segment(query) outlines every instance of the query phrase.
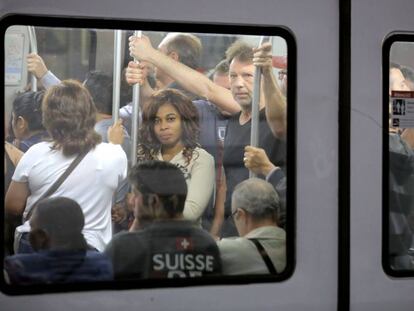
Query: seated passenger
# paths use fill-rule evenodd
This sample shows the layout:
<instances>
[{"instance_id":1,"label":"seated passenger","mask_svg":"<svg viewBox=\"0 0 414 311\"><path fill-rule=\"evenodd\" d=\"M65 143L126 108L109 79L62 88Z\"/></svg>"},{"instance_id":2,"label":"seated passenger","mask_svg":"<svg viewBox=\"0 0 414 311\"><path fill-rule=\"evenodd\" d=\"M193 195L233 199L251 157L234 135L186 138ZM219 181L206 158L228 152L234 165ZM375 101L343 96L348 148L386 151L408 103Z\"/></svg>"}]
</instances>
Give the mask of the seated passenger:
<instances>
[{"instance_id":1,"label":"seated passenger","mask_svg":"<svg viewBox=\"0 0 414 311\"><path fill-rule=\"evenodd\" d=\"M213 275L221 273L221 263L218 248L211 236L184 219L183 214L184 206L187 194L187 185L183 174L176 166L164 161L146 161L132 167L129 177L133 189L135 209L135 215L141 227L137 232L121 233L115 236L104 252L111 258L113 264L115 279L159 278L196 277Z\"/></svg>"},{"instance_id":2,"label":"seated passenger","mask_svg":"<svg viewBox=\"0 0 414 311\"><path fill-rule=\"evenodd\" d=\"M42 124L42 116L41 105L44 92L33 92L29 91L18 95L13 102L11 123L15 141L15 146L23 152L25 152L33 145L48 138L48 134Z\"/></svg>"},{"instance_id":3,"label":"seated passenger","mask_svg":"<svg viewBox=\"0 0 414 311\"><path fill-rule=\"evenodd\" d=\"M144 110L143 115L143 120L140 132L140 143L138 147L138 161L147 160L158 160L167 161L177 166L183 172L188 188L188 193L183 214L185 219L200 222L201 217L208 204L213 192L215 179L214 168L214 160L212 156L203 149L199 147L198 137L199 133L198 115L197 110L190 100L183 94L177 90L169 89L164 89L153 94L148 109Z\"/></svg>"},{"instance_id":4,"label":"seated passenger","mask_svg":"<svg viewBox=\"0 0 414 311\"><path fill-rule=\"evenodd\" d=\"M43 123L52 138L51 142L41 142L31 147L24 155L17 166L5 198L5 210L16 215L23 214L24 224L16 229L21 234L22 240L16 242L15 252L32 252L31 248L27 240L27 236L30 229L29 219L32 207L80 154L85 156L80 163L51 196L64 196L76 200L83 210L85 217L85 224L83 233L89 245L101 252L112 237L111 216L111 209L113 193L117 189L119 181L126 178L127 168L127 158L120 145L123 138L121 125L119 121L108 133L110 143L102 143L100 135L94 131L96 116L96 109L88 91L78 82L71 80L67 80L49 89L46 93L42 104L43 118ZM112 132L120 133L115 139Z\"/></svg>"},{"instance_id":5,"label":"seated passenger","mask_svg":"<svg viewBox=\"0 0 414 311\"><path fill-rule=\"evenodd\" d=\"M30 237L30 242L36 253L22 254L6 257L4 263L6 274L11 284L25 285L43 283L60 283L79 282L111 280L113 276L111 262L104 254L87 250L87 244L82 234L84 223L84 217L80 206L73 200L62 197L45 199L39 202L30 221L31 226Z\"/></svg>"},{"instance_id":6,"label":"seated passenger","mask_svg":"<svg viewBox=\"0 0 414 311\"><path fill-rule=\"evenodd\" d=\"M245 167L251 171L259 176L264 177L271 184L277 192L279 197L280 203L280 207L278 221L277 225L285 230L286 216L286 179L284 171L279 167L274 165L269 159L264 149L260 148L256 148L251 146L245 146L244 161Z\"/></svg>"},{"instance_id":7,"label":"seated passenger","mask_svg":"<svg viewBox=\"0 0 414 311\"><path fill-rule=\"evenodd\" d=\"M271 274L275 275L282 272L285 268L286 264L286 236L285 231L277 226L277 220L280 207L279 197L274 189L268 182L256 178L252 178L244 181L237 185L233 193L232 202L232 215L240 237L229 238L225 238L217 242L220 250L223 268L223 274L231 275L248 274Z\"/></svg>"}]
</instances>

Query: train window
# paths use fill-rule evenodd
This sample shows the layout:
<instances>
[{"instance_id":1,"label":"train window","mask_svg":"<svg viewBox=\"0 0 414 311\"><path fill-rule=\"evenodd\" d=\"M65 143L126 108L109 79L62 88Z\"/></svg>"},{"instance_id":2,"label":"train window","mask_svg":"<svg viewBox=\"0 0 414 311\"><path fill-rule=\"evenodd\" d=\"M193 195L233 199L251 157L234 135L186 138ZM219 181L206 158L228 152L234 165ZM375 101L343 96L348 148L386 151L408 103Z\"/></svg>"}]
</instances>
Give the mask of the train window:
<instances>
[{"instance_id":1,"label":"train window","mask_svg":"<svg viewBox=\"0 0 414 311\"><path fill-rule=\"evenodd\" d=\"M393 276L414 276L414 270L414 36L406 34L393 34L387 38L383 46L384 116L383 122L388 125L388 130L384 130L384 160L383 201L384 207L383 220L383 265L386 272Z\"/></svg>"},{"instance_id":2,"label":"train window","mask_svg":"<svg viewBox=\"0 0 414 311\"><path fill-rule=\"evenodd\" d=\"M285 281L294 271L295 73L296 49L292 33L281 27L271 27L87 20L9 16L1 22L5 55L4 72L6 146L5 159L5 196L3 266L5 276L1 286L7 293L19 293L89 288L149 287Z\"/></svg>"}]
</instances>

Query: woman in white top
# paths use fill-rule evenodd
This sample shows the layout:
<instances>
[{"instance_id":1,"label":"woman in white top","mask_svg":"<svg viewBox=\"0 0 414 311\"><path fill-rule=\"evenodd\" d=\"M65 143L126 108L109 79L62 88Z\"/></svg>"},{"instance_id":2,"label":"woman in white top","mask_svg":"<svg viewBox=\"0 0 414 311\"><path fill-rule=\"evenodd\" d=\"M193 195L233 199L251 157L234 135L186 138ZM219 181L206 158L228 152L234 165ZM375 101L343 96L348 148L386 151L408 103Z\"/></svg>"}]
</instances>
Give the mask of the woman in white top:
<instances>
[{"instance_id":1,"label":"woman in white top","mask_svg":"<svg viewBox=\"0 0 414 311\"><path fill-rule=\"evenodd\" d=\"M100 135L94 131L96 109L88 92L79 82L72 80L67 80L49 89L45 95L42 105L42 121L52 140L48 142L41 142L31 147L24 155L17 166L5 199L5 206L7 211L25 217L37 201L63 173L80 152L88 152L79 164L74 170L50 197L64 196L75 200L81 207L85 217L85 224L83 233L88 244L101 252L112 237L111 218L111 208L112 196L118 185L119 181L126 177L127 169L127 158L120 144L123 138L122 134L116 137L114 143L102 143ZM27 221L15 230L21 233L29 233L31 224ZM25 252L24 238L16 251ZM112 130L118 131L122 124L118 123ZM113 137L110 129L109 136Z\"/></svg>"},{"instance_id":2,"label":"woman in white top","mask_svg":"<svg viewBox=\"0 0 414 311\"><path fill-rule=\"evenodd\" d=\"M142 125L140 129L140 144L138 147L138 161L156 159L170 162L180 168L183 173L187 183L188 188L188 192L183 213L185 218L199 223L202 215L208 204L214 189L215 175L214 159L210 154L203 149L199 147L198 139L199 135L199 120L198 111L189 98L177 90L171 89L164 89L153 93L148 104L143 112Z\"/></svg>"}]
</instances>

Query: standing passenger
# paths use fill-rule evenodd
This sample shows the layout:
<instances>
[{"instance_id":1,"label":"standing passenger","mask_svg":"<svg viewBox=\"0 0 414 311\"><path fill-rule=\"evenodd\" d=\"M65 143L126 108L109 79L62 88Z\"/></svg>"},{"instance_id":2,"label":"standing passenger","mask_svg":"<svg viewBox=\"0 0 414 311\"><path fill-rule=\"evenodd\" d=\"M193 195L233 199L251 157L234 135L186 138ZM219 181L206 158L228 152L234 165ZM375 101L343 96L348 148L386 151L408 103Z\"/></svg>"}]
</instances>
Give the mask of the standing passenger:
<instances>
[{"instance_id":1,"label":"standing passenger","mask_svg":"<svg viewBox=\"0 0 414 311\"><path fill-rule=\"evenodd\" d=\"M201 74L167 57L161 53L153 49L147 37L139 38L130 36L130 53L141 60L150 62L171 76L186 89L191 91L207 99L225 111L231 112L240 111L229 118L224 145L224 164L227 186L227 192L225 210L226 221L223 227L223 236L232 236L238 233L230 216L231 194L236 184L248 178L248 171L244 166L243 158L245 146L250 145L251 113L253 90L254 75L256 67L261 68L262 84L262 94L260 103L259 130L260 134L259 141L259 147L264 149L272 163L283 168L286 162L286 100L277 83L272 71L271 43L266 43L256 49L241 41L237 41L228 48L226 54L229 65L229 72L231 91L217 85ZM134 71L132 67L126 72L132 75Z\"/></svg>"},{"instance_id":2,"label":"standing passenger","mask_svg":"<svg viewBox=\"0 0 414 311\"><path fill-rule=\"evenodd\" d=\"M35 145L27 151L18 164L5 199L5 205L6 211L16 214L21 214L25 217L37 201L63 173L69 166L78 154L88 152L75 169L51 196L63 196L73 199L80 205L85 216L85 225L83 233L89 245L101 252L112 237L111 218L111 206L113 194L117 187L120 180L126 178L127 164L126 156L120 145L113 145L122 143L122 133L121 124L117 123L109 132L109 140L114 143L101 143L101 137L94 130L96 115L96 109L88 92L79 82L68 80L49 89L46 93L42 104L43 118L43 123L52 138L52 142L42 142ZM22 238L16 251L21 252L32 251L27 242L27 235L30 230L30 225L27 219L24 224L15 230L22 233ZM112 131L121 132L120 139L112 141Z\"/></svg>"},{"instance_id":3,"label":"standing passenger","mask_svg":"<svg viewBox=\"0 0 414 311\"><path fill-rule=\"evenodd\" d=\"M214 169L214 160L212 156L203 149L199 147L198 139L199 133L198 114L197 110L189 98L177 90L169 89L164 89L153 94L147 110L144 110L142 126L140 132L140 144L138 147L138 161L157 159L155 160L167 161L179 167L183 173L188 186L188 194L183 214L185 219L195 221L199 221L208 204L213 191L215 178Z\"/></svg>"},{"instance_id":4,"label":"standing passenger","mask_svg":"<svg viewBox=\"0 0 414 311\"><path fill-rule=\"evenodd\" d=\"M12 123L12 133L16 141L15 146L23 152L25 152L33 145L48 138L48 135L42 123L42 116L41 105L44 93L45 92L34 92L30 91L21 94L16 97L13 103L11 125Z\"/></svg>"}]
</instances>

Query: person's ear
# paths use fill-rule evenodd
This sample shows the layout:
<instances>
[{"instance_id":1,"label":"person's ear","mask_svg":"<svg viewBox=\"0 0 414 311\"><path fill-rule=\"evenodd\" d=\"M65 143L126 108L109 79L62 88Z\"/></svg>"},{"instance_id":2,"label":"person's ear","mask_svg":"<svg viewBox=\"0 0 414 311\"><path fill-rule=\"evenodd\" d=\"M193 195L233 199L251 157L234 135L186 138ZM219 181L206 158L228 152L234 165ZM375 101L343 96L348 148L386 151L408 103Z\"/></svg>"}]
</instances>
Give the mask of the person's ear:
<instances>
[{"instance_id":1,"label":"person's ear","mask_svg":"<svg viewBox=\"0 0 414 311\"><path fill-rule=\"evenodd\" d=\"M154 194L148 194L147 197L147 202L148 206L154 207L158 207L160 202L158 195Z\"/></svg>"},{"instance_id":2,"label":"person's ear","mask_svg":"<svg viewBox=\"0 0 414 311\"><path fill-rule=\"evenodd\" d=\"M27 127L27 123L25 119L21 116L19 116L16 121L16 127L20 129L25 129Z\"/></svg>"},{"instance_id":3,"label":"person's ear","mask_svg":"<svg viewBox=\"0 0 414 311\"><path fill-rule=\"evenodd\" d=\"M169 53L169 57L173 58L175 61L179 61L179 56L177 52L173 51Z\"/></svg>"},{"instance_id":4,"label":"person's ear","mask_svg":"<svg viewBox=\"0 0 414 311\"><path fill-rule=\"evenodd\" d=\"M40 229L32 229L29 234L29 240L32 247L35 251L44 250L46 250L50 248L50 238L49 236L44 230Z\"/></svg>"},{"instance_id":5,"label":"person's ear","mask_svg":"<svg viewBox=\"0 0 414 311\"><path fill-rule=\"evenodd\" d=\"M247 216L246 218L247 214L246 211L240 208L238 210L237 217L245 223L247 222Z\"/></svg>"}]
</instances>

